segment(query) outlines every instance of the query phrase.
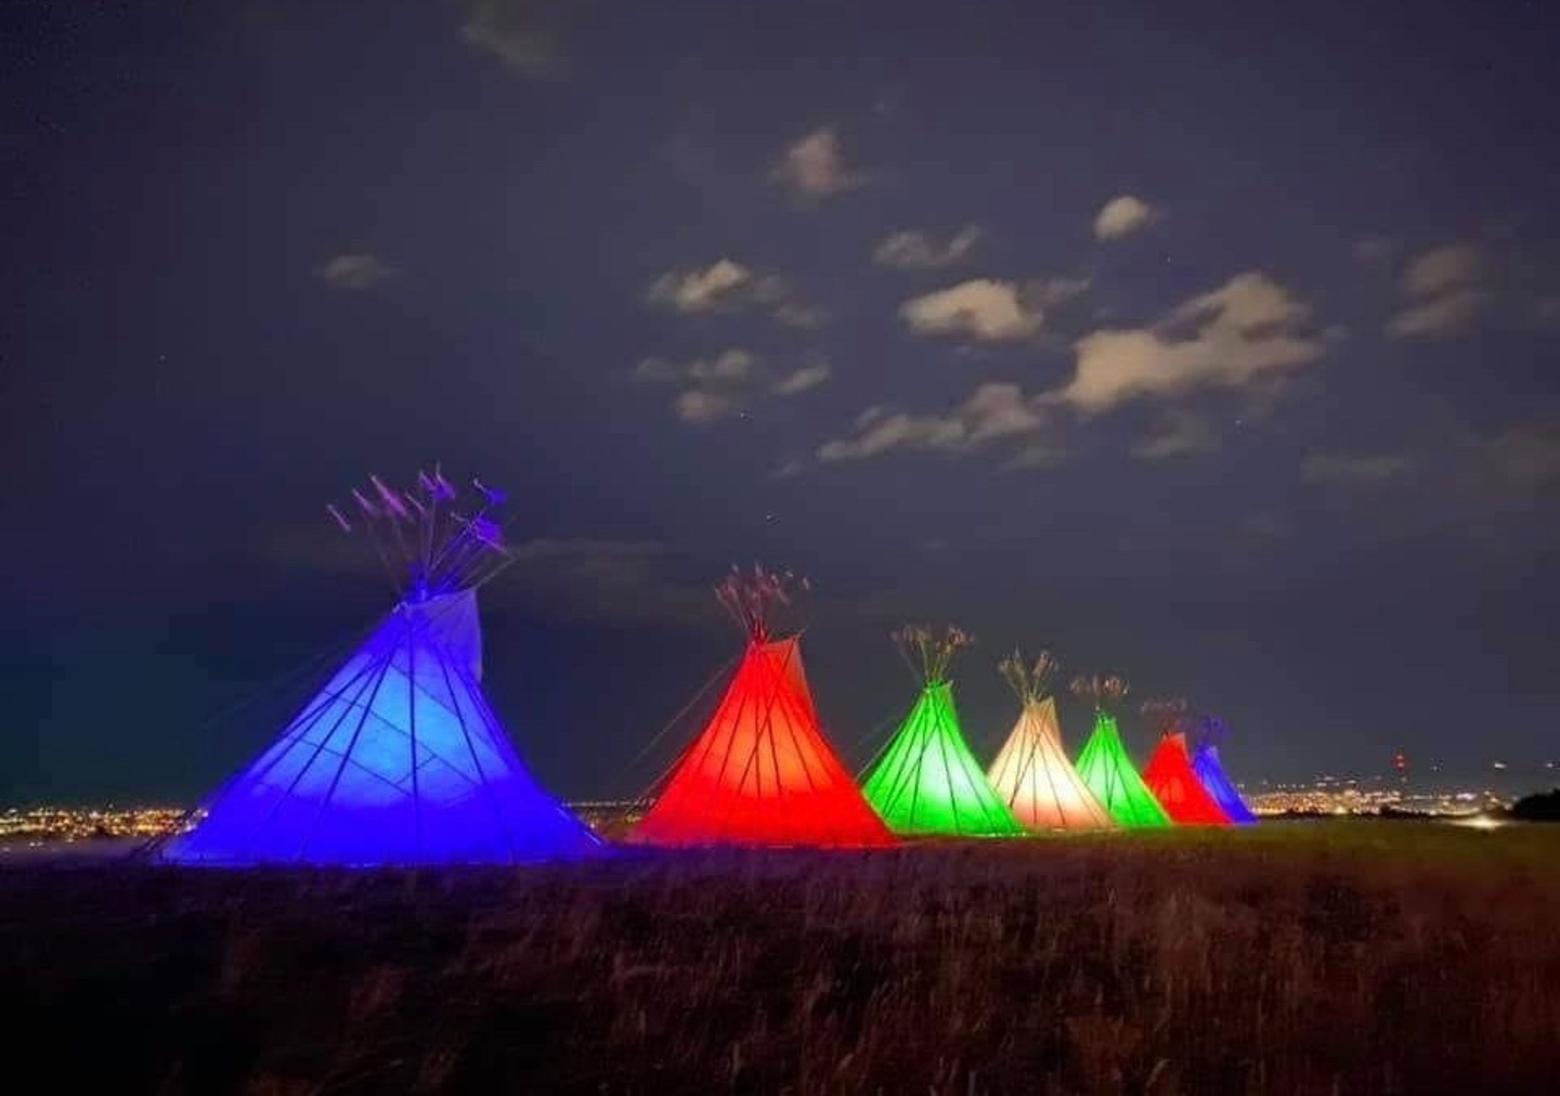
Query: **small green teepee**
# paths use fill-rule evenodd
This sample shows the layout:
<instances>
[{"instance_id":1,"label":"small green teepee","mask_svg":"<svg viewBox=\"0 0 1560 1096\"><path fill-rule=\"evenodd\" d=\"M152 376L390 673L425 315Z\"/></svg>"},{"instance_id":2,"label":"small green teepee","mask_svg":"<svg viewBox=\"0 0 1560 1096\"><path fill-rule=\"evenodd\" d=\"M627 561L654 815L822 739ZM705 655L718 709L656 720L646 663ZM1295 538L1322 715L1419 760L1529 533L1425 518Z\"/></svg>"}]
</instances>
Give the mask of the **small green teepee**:
<instances>
[{"instance_id":1,"label":"small green teepee","mask_svg":"<svg viewBox=\"0 0 1560 1096\"><path fill-rule=\"evenodd\" d=\"M1173 825L1171 819L1138 774L1122 742L1115 717L1109 709L1117 705L1128 691L1127 681L1117 676L1078 678L1073 683L1074 693L1094 702L1096 713L1095 728L1079 756L1075 767L1085 783L1117 824L1125 828L1158 828Z\"/></svg>"},{"instance_id":2,"label":"small green teepee","mask_svg":"<svg viewBox=\"0 0 1560 1096\"><path fill-rule=\"evenodd\" d=\"M964 633L952 628L939 637L926 628L904 628L893 636L913 666L921 672L924 683L920 696L864 784L865 796L894 833L975 836L1019 835L1025 832L993 789L965 741L956 715L951 686L945 673L954 651L970 642Z\"/></svg>"}]
</instances>

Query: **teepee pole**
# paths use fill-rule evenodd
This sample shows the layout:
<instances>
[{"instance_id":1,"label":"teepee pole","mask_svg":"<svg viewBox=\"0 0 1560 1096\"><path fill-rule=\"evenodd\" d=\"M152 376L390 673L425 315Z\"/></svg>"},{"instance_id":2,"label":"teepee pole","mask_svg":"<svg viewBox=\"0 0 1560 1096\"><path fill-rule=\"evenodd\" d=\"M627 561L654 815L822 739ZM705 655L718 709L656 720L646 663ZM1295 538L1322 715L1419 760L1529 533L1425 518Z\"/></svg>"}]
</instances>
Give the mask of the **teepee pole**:
<instances>
[{"instance_id":1,"label":"teepee pole","mask_svg":"<svg viewBox=\"0 0 1560 1096\"><path fill-rule=\"evenodd\" d=\"M478 782L489 804L499 831L503 833L510 850L510 859L512 863L519 859L514 845L514 838L487 778L469 731L461 703L451 680L448 662L443 651L439 651L435 656L459 726L478 778Z\"/></svg>"},{"instance_id":2,"label":"teepee pole","mask_svg":"<svg viewBox=\"0 0 1560 1096\"><path fill-rule=\"evenodd\" d=\"M422 830L418 751L417 746L417 716L416 639L410 615L406 619L408 662L408 708L410 768L413 803L413 845L414 857L420 857L422 850Z\"/></svg>"},{"instance_id":3,"label":"teepee pole","mask_svg":"<svg viewBox=\"0 0 1560 1096\"><path fill-rule=\"evenodd\" d=\"M316 811L308 833L300 846L297 859L303 860L314 837L320 820L333 797L342 775L351 757L384 680L390 671L394 658L395 645L391 645L391 650L384 662L367 702L364 706L352 735L343 753L326 794L322 799Z\"/></svg>"},{"instance_id":4,"label":"teepee pole","mask_svg":"<svg viewBox=\"0 0 1560 1096\"><path fill-rule=\"evenodd\" d=\"M905 746L914 748L914 765L902 753L898 759L898 765L893 774L894 781L880 801L885 811L896 802L908 787L911 794L910 816L914 818L919 787L920 763L925 751L920 741L924 717L923 703L924 687L923 694L904 719L900 720L900 730L905 732ZM891 749L901 736L896 733L886 745Z\"/></svg>"},{"instance_id":5,"label":"teepee pole","mask_svg":"<svg viewBox=\"0 0 1560 1096\"><path fill-rule=\"evenodd\" d=\"M726 773L737 737L734 733L728 735L720 766L714 782L717 787L724 786ZM743 691L734 719L733 727L740 727L742 714L746 711L752 690L750 686ZM717 832L723 832L733 804L729 804ZM708 748L713 751L713 741Z\"/></svg>"},{"instance_id":6,"label":"teepee pole","mask_svg":"<svg viewBox=\"0 0 1560 1096\"><path fill-rule=\"evenodd\" d=\"M382 675L394 651L379 659L366 660L364 667L348 686L357 682L357 690L337 714L328 732L314 745L314 749L305 763L292 778L286 789L271 805L262 828L268 828L281 804L290 798L304 777L310 770L336 732L360 700L375 674ZM280 751L266 768L265 773L275 766L289 750ZM317 710L313 727L331 705L327 704ZM344 696L346 692L346 686L333 697L333 701ZM301 733L295 740L295 744L303 740Z\"/></svg>"},{"instance_id":7,"label":"teepee pole","mask_svg":"<svg viewBox=\"0 0 1560 1096\"><path fill-rule=\"evenodd\" d=\"M766 698L762 696L763 681L747 690L752 696L754 707L754 736L737 783L738 790L745 786L750 772L755 776L754 796L761 798L763 793L761 758L762 721L766 709L762 707ZM720 829L724 832L739 801L737 797L731 797L724 813ZM761 646L756 656L763 662L769 661ZM723 762L721 777L717 784L724 778L725 766ZM727 755L729 759L731 745L729 741ZM733 743L736 737L734 733L731 737ZM748 700L744 697L744 706ZM740 716L736 728L740 725Z\"/></svg>"},{"instance_id":8,"label":"teepee pole","mask_svg":"<svg viewBox=\"0 0 1560 1096\"><path fill-rule=\"evenodd\" d=\"M911 787L911 805L909 817L913 822L918 816L917 812L926 747L927 712L923 709L918 715L915 739L917 743L914 771ZM897 793L886 802L892 803L897 800Z\"/></svg>"},{"instance_id":9,"label":"teepee pole","mask_svg":"<svg viewBox=\"0 0 1560 1096\"><path fill-rule=\"evenodd\" d=\"M948 743L949 731L944 725L945 708L939 704L934 724L939 752L942 763L942 773L954 819L954 826L956 833L962 834L964 830L961 825L959 806L959 796L955 794L953 770L948 757ZM951 691L949 695L951 701Z\"/></svg>"},{"instance_id":10,"label":"teepee pole","mask_svg":"<svg viewBox=\"0 0 1560 1096\"><path fill-rule=\"evenodd\" d=\"M768 696L763 715L762 736L768 745L774 780L774 786L777 799L783 799L785 789L781 775L774 722L776 708L780 705L785 686L781 668L772 664L774 660L766 657L768 676L767 688Z\"/></svg>"},{"instance_id":11,"label":"teepee pole","mask_svg":"<svg viewBox=\"0 0 1560 1096\"><path fill-rule=\"evenodd\" d=\"M685 705L659 730L623 768L616 783L621 787L623 779L632 775L631 771L688 713L719 679L733 668L734 663L740 664L740 655L735 659L729 660L712 674ZM671 763L650 782L649 791L654 791L670 773L679 767L692 753L699 741L697 737L678 753Z\"/></svg>"},{"instance_id":12,"label":"teepee pole","mask_svg":"<svg viewBox=\"0 0 1560 1096\"><path fill-rule=\"evenodd\" d=\"M812 773L810 764L797 733L796 729L801 720L795 709L795 698L790 689L782 689L779 694L779 702L782 708L783 722L791 743L791 753L802 770L810 796L816 796L819 790L819 786ZM780 670L776 669L775 674L780 678Z\"/></svg>"}]
</instances>

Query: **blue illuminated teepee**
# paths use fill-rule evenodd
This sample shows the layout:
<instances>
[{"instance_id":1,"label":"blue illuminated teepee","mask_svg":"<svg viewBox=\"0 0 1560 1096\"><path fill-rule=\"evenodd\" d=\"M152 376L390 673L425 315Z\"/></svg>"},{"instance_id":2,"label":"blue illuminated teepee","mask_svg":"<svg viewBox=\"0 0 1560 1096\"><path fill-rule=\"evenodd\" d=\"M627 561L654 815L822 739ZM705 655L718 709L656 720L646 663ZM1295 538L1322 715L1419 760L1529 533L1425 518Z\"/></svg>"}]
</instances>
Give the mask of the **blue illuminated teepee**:
<instances>
[{"instance_id":1,"label":"blue illuminated teepee","mask_svg":"<svg viewBox=\"0 0 1560 1096\"><path fill-rule=\"evenodd\" d=\"M492 491L474 517L453 511L454 490L437 474L421 478L422 494L400 493L373 481L379 495L374 501L355 493L362 515L354 524L332 507L331 514L343 528L366 527L379 548L405 552L414 577L405 597L260 757L211 797L198 824L166 842L157 852L162 861L185 864L297 863L355 865L523 862L584 855L601 847L589 830L536 783L517 756L481 689L481 638L475 588L503 568L510 557L489 514L500 498Z\"/></svg>"},{"instance_id":2,"label":"blue illuminated teepee","mask_svg":"<svg viewBox=\"0 0 1560 1096\"><path fill-rule=\"evenodd\" d=\"M1192 759L1192 767L1202 785L1234 824L1253 824L1257 820L1224 770L1220 757L1218 743L1225 735L1227 730L1223 722L1212 717L1205 717L1202 722L1199 740Z\"/></svg>"}]
</instances>

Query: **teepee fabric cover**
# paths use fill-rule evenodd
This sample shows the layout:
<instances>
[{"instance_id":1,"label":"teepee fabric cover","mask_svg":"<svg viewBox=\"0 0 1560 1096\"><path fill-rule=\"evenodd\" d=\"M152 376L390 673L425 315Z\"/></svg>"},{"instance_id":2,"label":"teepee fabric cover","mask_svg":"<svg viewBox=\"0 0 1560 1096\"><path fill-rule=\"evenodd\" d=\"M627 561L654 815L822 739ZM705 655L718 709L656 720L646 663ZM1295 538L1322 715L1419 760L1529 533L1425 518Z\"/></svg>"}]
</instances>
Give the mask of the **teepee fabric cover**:
<instances>
[{"instance_id":1,"label":"teepee fabric cover","mask_svg":"<svg viewBox=\"0 0 1560 1096\"><path fill-rule=\"evenodd\" d=\"M1164 735L1142 774L1143 781L1175 822L1190 825L1228 825L1231 821L1205 789L1192 768L1184 733L1176 731Z\"/></svg>"},{"instance_id":2,"label":"teepee fabric cover","mask_svg":"<svg viewBox=\"0 0 1560 1096\"><path fill-rule=\"evenodd\" d=\"M960 729L949 681L928 682L916 703L864 785L865 796L894 832L902 834L940 834L974 836L1007 836L1025 832L988 782L966 743Z\"/></svg>"},{"instance_id":3,"label":"teepee fabric cover","mask_svg":"<svg viewBox=\"0 0 1560 1096\"><path fill-rule=\"evenodd\" d=\"M1049 696L1027 701L1011 733L988 771L991 784L1022 825L1031 830L1108 828L1115 824L1077 773L1062 747L1055 699Z\"/></svg>"},{"instance_id":4,"label":"teepee fabric cover","mask_svg":"<svg viewBox=\"0 0 1560 1096\"><path fill-rule=\"evenodd\" d=\"M1252 824L1258 820L1244 802L1238 791L1224 771L1217 746L1211 743L1204 743L1196 750L1191 764L1201 784L1231 822L1237 824Z\"/></svg>"},{"instance_id":5,"label":"teepee fabric cover","mask_svg":"<svg viewBox=\"0 0 1560 1096\"><path fill-rule=\"evenodd\" d=\"M1119 826L1129 828L1165 827L1172 824L1170 818L1135 770L1122 742L1115 718L1107 711L1099 710L1096 714L1095 728L1079 756L1076 768L1081 778Z\"/></svg>"},{"instance_id":6,"label":"teepee fabric cover","mask_svg":"<svg viewBox=\"0 0 1560 1096\"><path fill-rule=\"evenodd\" d=\"M635 830L635 840L664 845L735 844L769 846L880 847L895 844L894 838L870 807L823 734L805 677L797 637L775 641L753 640L709 723L675 766L662 793Z\"/></svg>"},{"instance_id":7,"label":"teepee fabric cover","mask_svg":"<svg viewBox=\"0 0 1560 1096\"><path fill-rule=\"evenodd\" d=\"M202 822L163 845L159 855L168 862L195 864L303 863L349 865L531 861L589 854L601 846L590 830L536 784L516 754L481 690L481 638L474 590L401 603L284 730L276 742L213 797Z\"/></svg>"}]
</instances>

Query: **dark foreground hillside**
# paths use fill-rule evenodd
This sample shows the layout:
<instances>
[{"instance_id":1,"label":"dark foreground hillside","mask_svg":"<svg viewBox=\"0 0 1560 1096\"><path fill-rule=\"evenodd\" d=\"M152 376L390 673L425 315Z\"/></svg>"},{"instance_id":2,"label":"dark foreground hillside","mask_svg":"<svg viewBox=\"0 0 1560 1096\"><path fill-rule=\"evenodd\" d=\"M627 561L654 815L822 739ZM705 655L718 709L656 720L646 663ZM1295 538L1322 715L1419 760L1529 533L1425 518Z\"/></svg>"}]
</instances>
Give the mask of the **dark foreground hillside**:
<instances>
[{"instance_id":1,"label":"dark foreground hillside","mask_svg":"<svg viewBox=\"0 0 1560 1096\"><path fill-rule=\"evenodd\" d=\"M204 1092L556 1091L1140 1092L1436 1091L1475 1083L1482 1092L1547 1091L1560 1070L1560 831L1515 827L1491 834L1413 823L1270 825L1257 830L918 848L881 854L641 854L609 863L532 870L403 873L200 872L78 863L0 868L0 985L23 1014L7 1031L13 1078L33 1058L48 1068L49 1090Z\"/></svg>"}]
</instances>

